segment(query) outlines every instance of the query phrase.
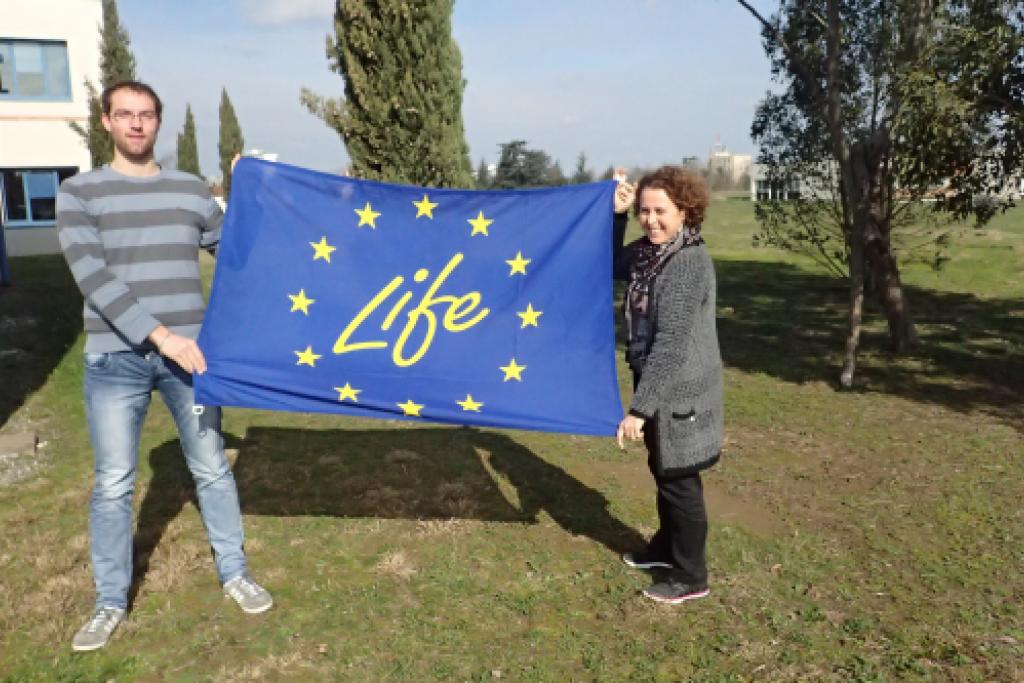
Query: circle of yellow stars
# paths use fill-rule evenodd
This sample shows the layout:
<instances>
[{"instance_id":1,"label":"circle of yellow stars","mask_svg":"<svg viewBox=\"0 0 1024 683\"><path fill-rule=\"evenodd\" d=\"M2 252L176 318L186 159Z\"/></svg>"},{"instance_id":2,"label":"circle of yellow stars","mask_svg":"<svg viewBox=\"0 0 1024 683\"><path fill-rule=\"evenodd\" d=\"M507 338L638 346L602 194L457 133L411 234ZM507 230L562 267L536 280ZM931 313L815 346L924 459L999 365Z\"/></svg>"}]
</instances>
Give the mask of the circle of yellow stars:
<instances>
[{"instance_id":1,"label":"circle of yellow stars","mask_svg":"<svg viewBox=\"0 0 1024 683\"><path fill-rule=\"evenodd\" d=\"M354 210L358 218L357 228L368 227L374 231L377 227L376 221L384 214L373 209L371 201L367 201L363 207ZM317 302L302 288L298 293L286 295L291 302L290 313L300 312L309 317L309 308ZM471 226L470 237L480 236L489 237L489 227L495 223L494 218L487 218L483 210L478 210L477 216L466 220ZM330 264L332 255L338 248L330 244L325 234L318 242L308 242L313 250L312 261L322 260ZM521 364L513 357L507 364L498 368L503 374L503 382L513 381L522 382L527 366ZM527 276L527 267L533 261L518 250L514 257L505 260L509 267L509 277L520 275ZM516 313L521 320L520 329L538 327L543 311L534 309L532 302L528 302L525 310ZM416 210L415 219L425 218L432 220L439 203L431 201L425 192L421 200L411 202ZM359 403L359 394L363 391L346 382L343 386L334 386L338 402ZM310 344L304 350L292 352L297 358L296 365L315 368L316 364L323 356L314 352ZM467 393L464 399L453 401L465 412L480 413L485 404ZM403 402L394 404L408 417L422 417L421 411L427 406L413 402L411 398Z\"/></svg>"}]
</instances>

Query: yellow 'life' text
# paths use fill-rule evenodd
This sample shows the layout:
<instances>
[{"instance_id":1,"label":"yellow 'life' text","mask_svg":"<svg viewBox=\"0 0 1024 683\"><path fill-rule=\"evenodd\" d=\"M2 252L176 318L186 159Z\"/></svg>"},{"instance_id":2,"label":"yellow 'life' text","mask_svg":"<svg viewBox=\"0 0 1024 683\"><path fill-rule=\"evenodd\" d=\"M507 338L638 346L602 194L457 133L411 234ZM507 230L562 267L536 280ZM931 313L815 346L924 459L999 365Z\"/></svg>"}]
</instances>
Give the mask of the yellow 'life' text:
<instances>
[{"instance_id":1,"label":"yellow 'life' text","mask_svg":"<svg viewBox=\"0 0 1024 683\"><path fill-rule=\"evenodd\" d=\"M406 321L392 348L392 359L395 365L401 367L411 366L420 360L430 348L437 331L438 315L433 309L447 307L441 319L443 327L450 332L461 332L479 324L491 311L487 308L479 308L482 298L480 292L471 291L461 296L447 295L437 295L440 288L465 257L462 253L456 253L439 273L422 296L417 305L405 313ZM367 304L352 318L336 341L332 352L339 354L362 350L387 348L389 342L381 339L354 342L350 340L364 322L384 305L402 286L405 281L404 276L396 276L375 294ZM388 332L414 296L412 289L399 296L380 326L382 332ZM406 344L423 323L422 339L411 355L406 356ZM424 283L431 276L427 269L420 267L411 278L417 283Z\"/></svg>"}]
</instances>

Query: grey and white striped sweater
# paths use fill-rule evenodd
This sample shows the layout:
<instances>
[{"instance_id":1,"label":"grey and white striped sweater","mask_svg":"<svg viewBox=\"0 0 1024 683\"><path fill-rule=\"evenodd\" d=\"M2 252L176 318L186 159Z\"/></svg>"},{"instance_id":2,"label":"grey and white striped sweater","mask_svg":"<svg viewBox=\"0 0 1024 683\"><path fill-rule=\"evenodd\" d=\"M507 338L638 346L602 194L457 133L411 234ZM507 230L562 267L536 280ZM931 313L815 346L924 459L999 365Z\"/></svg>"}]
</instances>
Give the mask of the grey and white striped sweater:
<instances>
[{"instance_id":1,"label":"grey and white striped sweater","mask_svg":"<svg viewBox=\"0 0 1024 683\"><path fill-rule=\"evenodd\" d=\"M198 248L216 249L224 216L203 181L189 173L162 169L157 175L141 177L126 176L106 167L74 176L62 182L57 199L57 221L60 243L72 273L85 298L84 323L87 334L85 352L114 352L148 347L147 336L161 323L180 335L196 338L205 312L198 263Z\"/></svg>"}]
</instances>

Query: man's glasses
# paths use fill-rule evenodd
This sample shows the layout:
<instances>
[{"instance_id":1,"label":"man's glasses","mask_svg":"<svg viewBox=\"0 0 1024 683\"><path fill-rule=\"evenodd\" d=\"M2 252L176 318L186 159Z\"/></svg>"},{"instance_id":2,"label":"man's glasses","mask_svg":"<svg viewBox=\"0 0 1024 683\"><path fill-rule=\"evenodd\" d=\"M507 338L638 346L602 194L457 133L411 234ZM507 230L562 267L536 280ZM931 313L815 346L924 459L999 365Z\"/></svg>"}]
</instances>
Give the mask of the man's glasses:
<instances>
[{"instance_id":1,"label":"man's glasses","mask_svg":"<svg viewBox=\"0 0 1024 683\"><path fill-rule=\"evenodd\" d=\"M143 123L151 123L157 120L158 117L156 111L150 110L135 112L127 110L116 110L110 114L110 118L118 123L122 123L137 120Z\"/></svg>"}]
</instances>

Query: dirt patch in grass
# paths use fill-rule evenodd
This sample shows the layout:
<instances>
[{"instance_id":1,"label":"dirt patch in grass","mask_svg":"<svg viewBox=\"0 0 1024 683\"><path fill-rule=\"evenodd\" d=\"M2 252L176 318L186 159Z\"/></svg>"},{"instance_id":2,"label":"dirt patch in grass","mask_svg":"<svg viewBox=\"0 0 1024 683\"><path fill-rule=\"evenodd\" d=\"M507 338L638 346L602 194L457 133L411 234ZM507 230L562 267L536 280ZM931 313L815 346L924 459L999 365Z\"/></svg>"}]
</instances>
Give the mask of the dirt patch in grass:
<instances>
[{"instance_id":1,"label":"dirt patch in grass","mask_svg":"<svg viewBox=\"0 0 1024 683\"><path fill-rule=\"evenodd\" d=\"M786 533L786 526L751 490L730 492L728 482L721 479L713 468L702 474L706 504L710 524L716 526L721 524L740 527L749 532L765 537L778 537ZM648 499L653 509L656 494L654 482L645 462L639 459L631 462L602 462L592 465L595 474L611 476L622 488L623 493L633 499L640 500Z\"/></svg>"}]
</instances>

